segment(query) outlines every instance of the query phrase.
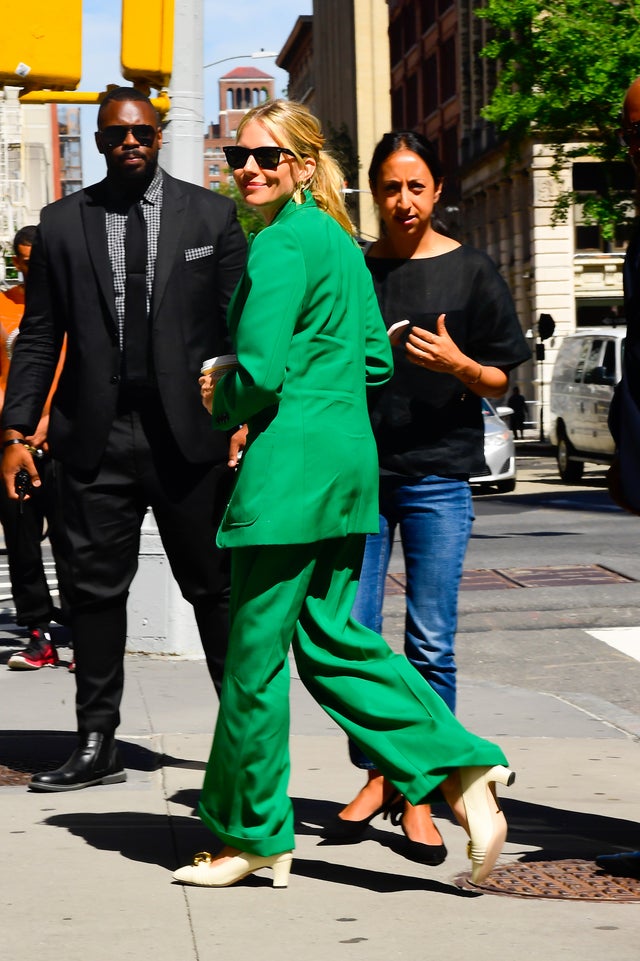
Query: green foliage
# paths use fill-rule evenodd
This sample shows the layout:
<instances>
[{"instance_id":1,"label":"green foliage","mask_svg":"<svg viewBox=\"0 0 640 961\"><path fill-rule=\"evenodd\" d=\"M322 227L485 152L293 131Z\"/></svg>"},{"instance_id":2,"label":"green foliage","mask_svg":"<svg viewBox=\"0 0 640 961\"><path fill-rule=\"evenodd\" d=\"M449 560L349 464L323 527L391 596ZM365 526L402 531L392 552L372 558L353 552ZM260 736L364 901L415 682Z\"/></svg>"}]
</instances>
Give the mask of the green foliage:
<instances>
[{"instance_id":1,"label":"green foliage","mask_svg":"<svg viewBox=\"0 0 640 961\"><path fill-rule=\"evenodd\" d=\"M556 177L562 163L578 156L596 157L607 163L625 158L626 154L618 139L621 106L627 87L640 73L640 0L486 0L486 6L475 10L476 15L487 19L493 27L491 38L481 54L498 63L497 87L482 114L505 136L509 147L508 162L514 163L524 141L532 136L549 142L554 156ZM577 201L586 203L585 213L590 222L599 223L605 236L611 237L616 224L628 218L628 200L606 185L599 197L561 193L554 214L556 222L565 219L572 203ZM570 142L581 144L573 150L562 145Z\"/></svg>"},{"instance_id":2,"label":"green foliage","mask_svg":"<svg viewBox=\"0 0 640 961\"><path fill-rule=\"evenodd\" d=\"M340 166L345 178L347 186L357 188L360 164L358 156L355 150L351 136L345 123L342 123L338 130L329 123L326 141L327 148L331 154Z\"/></svg>"},{"instance_id":3,"label":"green foliage","mask_svg":"<svg viewBox=\"0 0 640 961\"><path fill-rule=\"evenodd\" d=\"M339 165L344 176L345 186L357 189L359 180L359 169L361 165L347 126L344 122L336 129L332 124L328 124L326 140L326 148ZM345 194L345 203L349 216L354 223L358 224L358 213L359 205L353 194Z\"/></svg>"},{"instance_id":4,"label":"green foliage","mask_svg":"<svg viewBox=\"0 0 640 961\"><path fill-rule=\"evenodd\" d=\"M232 180L228 183L222 183L219 190L220 193L231 198L236 204L238 219L243 231L248 238L250 234L257 234L266 226L265 221L255 208L253 208L245 202L234 180Z\"/></svg>"}]
</instances>

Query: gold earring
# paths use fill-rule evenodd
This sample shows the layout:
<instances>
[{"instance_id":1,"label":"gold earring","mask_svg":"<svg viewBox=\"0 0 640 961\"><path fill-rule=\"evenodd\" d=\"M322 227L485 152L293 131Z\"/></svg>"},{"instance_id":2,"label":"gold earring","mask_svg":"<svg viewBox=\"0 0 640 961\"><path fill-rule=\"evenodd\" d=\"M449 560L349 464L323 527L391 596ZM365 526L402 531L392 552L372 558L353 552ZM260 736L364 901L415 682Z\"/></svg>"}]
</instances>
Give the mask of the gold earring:
<instances>
[{"instance_id":1,"label":"gold earring","mask_svg":"<svg viewBox=\"0 0 640 961\"><path fill-rule=\"evenodd\" d=\"M304 195L305 183L301 181L298 181L295 188L293 195L293 199L295 203L300 205L304 203Z\"/></svg>"}]
</instances>

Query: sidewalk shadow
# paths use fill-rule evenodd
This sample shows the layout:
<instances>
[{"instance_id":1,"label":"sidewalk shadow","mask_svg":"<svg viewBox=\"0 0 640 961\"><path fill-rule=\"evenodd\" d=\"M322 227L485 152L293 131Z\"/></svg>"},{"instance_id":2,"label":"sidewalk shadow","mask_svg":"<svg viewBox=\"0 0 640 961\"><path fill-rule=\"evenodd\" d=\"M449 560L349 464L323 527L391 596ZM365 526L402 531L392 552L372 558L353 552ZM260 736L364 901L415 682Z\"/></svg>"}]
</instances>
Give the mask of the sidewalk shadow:
<instances>
[{"instance_id":1,"label":"sidewalk shadow","mask_svg":"<svg viewBox=\"0 0 640 961\"><path fill-rule=\"evenodd\" d=\"M65 763L78 745L78 738L76 732L20 730L0 731L0 765L12 770L31 774L41 771L53 770ZM117 745L126 768L142 772L153 772L164 763L164 755L140 744L117 739Z\"/></svg>"},{"instance_id":2,"label":"sidewalk shadow","mask_svg":"<svg viewBox=\"0 0 640 961\"><path fill-rule=\"evenodd\" d=\"M523 852L519 859L528 862L578 858L590 860L603 853L614 853L622 849L640 850L640 820L636 822L604 815L579 812L508 798L501 798L501 804L509 825L507 843L539 850ZM296 797L294 804L296 815L296 834L318 834L318 828L335 817L344 804ZM373 840L401 856L411 859L406 849L405 837L400 829L378 827L389 823L379 818L369 826L361 837ZM456 823L448 807L441 802L431 806L436 823L441 818ZM342 845L331 841L331 846L348 846L349 842Z\"/></svg>"},{"instance_id":3,"label":"sidewalk shadow","mask_svg":"<svg viewBox=\"0 0 640 961\"><path fill-rule=\"evenodd\" d=\"M524 852L520 860L529 862L573 858L592 859L600 854L613 853L622 849L640 849L640 820L633 821L608 815L579 812L502 797L501 803L509 825L508 843L516 845L520 844L539 848L541 850ZM603 806L608 802L603 798Z\"/></svg>"},{"instance_id":4,"label":"sidewalk shadow","mask_svg":"<svg viewBox=\"0 0 640 961\"><path fill-rule=\"evenodd\" d=\"M80 838L93 849L118 852L126 859L153 864L171 871L190 861L196 851L207 850L214 853L220 848L212 836L197 819L186 817L172 817L123 811L106 814L99 814L82 812L53 815L42 822L47 825L64 829L74 836ZM421 878L402 874L396 870L394 862L390 862L388 872L337 864L320 859L294 857L292 873L312 879L361 888L379 893L413 890L444 894L460 898L479 897L481 893L459 889L450 884L427 877ZM252 875L242 881L243 886L271 886L271 877Z\"/></svg>"},{"instance_id":5,"label":"sidewalk shadow","mask_svg":"<svg viewBox=\"0 0 640 961\"><path fill-rule=\"evenodd\" d=\"M33 774L39 771L53 770L65 763L77 746L78 741L76 732L20 730L0 731L0 765L12 770ZM151 773L163 767L173 767L188 770L206 770L206 761L179 758L156 751L137 742L116 738L117 743L125 768L146 773Z\"/></svg>"},{"instance_id":6,"label":"sidewalk shadow","mask_svg":"<svg viewBox=\"0 0 640 961\"><path fill-rule=\"evenodd\" d=\"M119 852L125 859L153 864L172 872L177 865L188 863L197 850L217 851L217 842L196 817L122 811L96 814L80 811L76 813L57 814L45 819L44 824L64 829L94 849ZM628 849L640 849L640 824L623 819L596 814L587 814L533 803L506 799L503 805L509 824L510 856L519 857L512 849L520 844L537 850L523 850L518 859L527 862L564 860L570 858L592 860L599 854ZM419 878L398 873L396 863L390 863L388 872L355 867L351 865L322 859L323 849L335 857L337 848L344 848L344 861L349 861L348 848L352 846L319 842L317 858L295 858L293 873L310 878L361 888L381 893L404 890L422 890L462 897L481 896L478 892L463 891L449 884L429 877ZM296 820L296 833L317 836L321 826L342 807L334 801L293 798ZM369 826L363 838L373 839L396 854L404 856L402 832ZM174 803L185 803L192 808L197 801L197 790L178 791L168 800ZM270 885L270 877L250 877L244 883L257 886ZM436 818L447 815L448 810L442 805L433 805ZM465 838L460 828L461 844Z\"/></svg>"}]
</instances>

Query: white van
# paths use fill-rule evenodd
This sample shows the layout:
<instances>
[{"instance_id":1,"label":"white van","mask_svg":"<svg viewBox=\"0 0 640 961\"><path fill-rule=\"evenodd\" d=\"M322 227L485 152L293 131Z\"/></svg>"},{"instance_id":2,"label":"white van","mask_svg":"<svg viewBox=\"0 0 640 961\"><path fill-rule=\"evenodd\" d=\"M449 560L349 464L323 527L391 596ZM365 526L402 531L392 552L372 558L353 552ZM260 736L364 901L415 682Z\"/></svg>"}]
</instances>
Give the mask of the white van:
<instances>
[{"instance_id":1,"label":"white van","mask_svg":"<svg viewBox=\"0 0 640 961\"><path fill-rule=\"evenodd\" d=\"M614 452L614 443L608 428L608 413L615 386L621 378L624 339L626 335L626 327L598 327L581 329L565 338L561 346L554 366L550 388L550 439L556 450L558 469L562 480L568 483L579 482L583 472L584 462L610 463Z\"/></svg>"}]
</instances>

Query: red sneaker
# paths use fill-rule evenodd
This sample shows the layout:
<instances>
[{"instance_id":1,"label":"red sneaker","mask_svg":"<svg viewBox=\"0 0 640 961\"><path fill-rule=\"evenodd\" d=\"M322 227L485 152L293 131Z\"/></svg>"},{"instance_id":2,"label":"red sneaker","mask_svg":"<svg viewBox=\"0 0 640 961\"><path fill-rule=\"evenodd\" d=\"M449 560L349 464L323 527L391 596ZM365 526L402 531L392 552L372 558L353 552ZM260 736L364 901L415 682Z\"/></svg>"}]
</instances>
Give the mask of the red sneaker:
<instances>
[{"instance_id":1,"label":"red sneaker","mask_svg":"<svg viewBox=\"0 0 640 961\"><path fill-rule=\"evenodd\" d=\"M29 643L24 650L12 654L8 662L9 669L28 670L36 670L46 666L53 667L57 666L59 662L58 654L49 633L40 629L31 629L29 633Z\"/></svg>"}]
</instances>

